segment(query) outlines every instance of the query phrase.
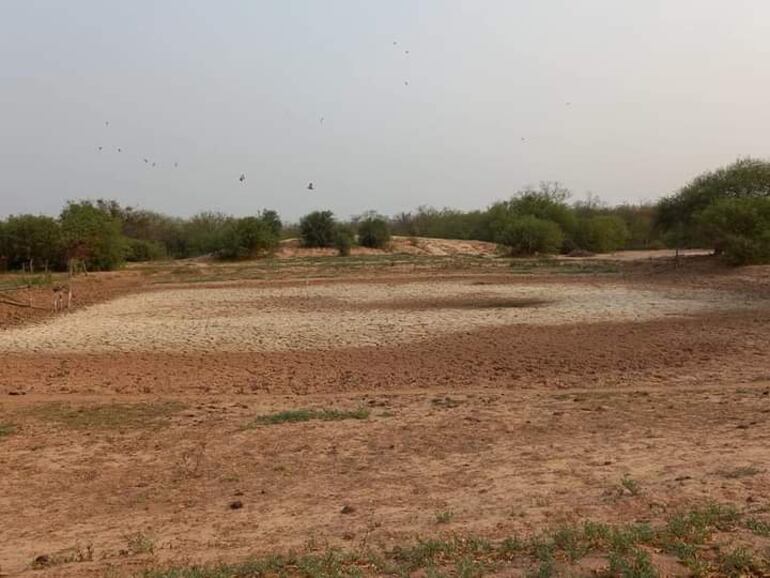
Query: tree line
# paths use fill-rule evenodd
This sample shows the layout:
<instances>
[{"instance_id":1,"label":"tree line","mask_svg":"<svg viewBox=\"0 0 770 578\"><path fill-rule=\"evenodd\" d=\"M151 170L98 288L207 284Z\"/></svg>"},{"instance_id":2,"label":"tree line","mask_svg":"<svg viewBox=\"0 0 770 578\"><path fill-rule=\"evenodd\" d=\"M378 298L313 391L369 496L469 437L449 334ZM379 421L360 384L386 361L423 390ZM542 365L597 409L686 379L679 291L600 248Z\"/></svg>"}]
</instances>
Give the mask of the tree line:
<instances>
[{"instance_id":1,"label":"tree line","mask_svg":"<svg viewBox=\"0 0 770 578\"><path fill-rule=\"evenodd\" d=\"M270 255L284 237L298 236L306 247L333 247L346 256L354 244L381 249L388 246L392 235L488 241L502 245L511 255L584 254L630 249L709 247L733 264L770 262L770 162L745 158L728 166L702 174L676 192L654 204L608 206L592 195L584 201L570 202L570 192L557 183L548 182L521 190L508 200L497 202L483 210L465 211L427 207L387 217L370 212L349 220L338 221L331 211L316 211L304 216L297 225L285 225L274 210L264 210L252 216L236 217L209 211L184 219L104 200L68 202L57 218L37 215L16 215L0 221L0 269L62 269L74 258L93 269L112 270L127 261L144 261L212 255L221 259L244 259Z\"/></svg>"}]
</instances>

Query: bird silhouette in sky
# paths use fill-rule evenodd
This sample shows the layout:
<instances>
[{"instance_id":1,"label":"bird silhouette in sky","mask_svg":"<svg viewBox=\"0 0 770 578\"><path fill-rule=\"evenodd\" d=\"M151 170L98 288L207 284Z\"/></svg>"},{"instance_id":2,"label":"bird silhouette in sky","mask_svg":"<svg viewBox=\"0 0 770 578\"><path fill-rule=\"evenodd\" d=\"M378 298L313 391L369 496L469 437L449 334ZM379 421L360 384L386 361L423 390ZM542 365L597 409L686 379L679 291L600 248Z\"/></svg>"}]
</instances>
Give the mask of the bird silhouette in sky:
<instances>
[{"instance_id":1,"label":"bird silhouette in sky","mask_svg":"<svg viewBox=\"0 0 770 578\"><path fill-rule=\"evenodd\" d=\"M117 149L118 154L119 153L123 152L122 151L122 150L119 146Z\"/></svg>"},{"instance_id":2,"label":"bird silhouette in sky","mask_svg":"<svg viewBox=\"0 0 770 578\"><path fill-rule=\"evenodd\" d=\"M103 146L98 146L97 149L98 147L98 151L102 151L103 150Z\"/></svg>"},{"instance_id":3,"label":"bird silhouette in sky","mask_svg":"<svg viewBox=\"0 0 770 578\"><path fill-rule=\"evenodd\" d=\"M153 162L151 166L154 167L156 166L156 162Z\"/></svg>"},{"instance_id":4,"label":"bird silhouette in sky","mask_svg":"<svg viewBox=\"0 0 770 578\"><path fill-rule=\"evenodd\" d=\"M149 162L150 161L146 158L143 159L143 160L145 164L148 164Z\"/></svg>"},{"instance_id":5,"label":"bird silhouette in sky","mask_svg":"<svg viewBox=\"0 0 770 578\"><path fill-rule=\"evenodd\" d=\"M174 162L174 167L177 168L178 166L178 162Z\"/></svg>"},{"instance_id":6,"label":"bird silhouette in sky","mask_svg":"<svg viewBox=\"0 0 770 578\"><path fill-rule=\"evenodd\" d=\"M409 81L404 81L404 85L407 86L409 86Z\"/></svg>"},{"instance_id":7,"label":"bird silhouette in sky","mask_svg":"<svg viewBox=\"0 0 770 578\"><path fill-rule=\"evenodd\" d=\"M105 126L108 127L109 127L109 123L110 125L109 121L105 121Z\"/></svg>"},{"instance_id":8,"label":"bird silhouette in sky","mask_svg":"<svg viewBox=\"0 0 770 578\"><path fill-rule=\"evenodd\" d=\"M313 182L311 182L307 185L307 189L310 190L314 190L314 186Z\"/></svg>"},{"instance_id":9,"label":"bird silhouette in sky","mask_svg":"<svg viewBox=\"0 0 770 578\"><path fill-rule=\"evenodd\" d=\"M239 181L242 183L244 183L246 179L245 174L242 173L239 178Z\"/></svg>"}]
</instances>

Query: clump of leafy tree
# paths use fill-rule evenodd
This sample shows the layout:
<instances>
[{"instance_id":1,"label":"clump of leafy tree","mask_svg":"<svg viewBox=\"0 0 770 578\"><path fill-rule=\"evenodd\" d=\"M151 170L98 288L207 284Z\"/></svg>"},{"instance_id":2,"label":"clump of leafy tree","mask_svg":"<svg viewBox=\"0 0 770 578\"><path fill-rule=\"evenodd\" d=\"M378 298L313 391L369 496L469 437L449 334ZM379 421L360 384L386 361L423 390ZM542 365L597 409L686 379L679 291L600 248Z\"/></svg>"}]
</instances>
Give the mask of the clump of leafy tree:
<instances>
[{"instance_id":1,"label":"clump of leafy tree","mask_svg":"<svg viewBox=\"0 0 770 578\"><path fill-rule=\"evenodd\" d=\"M540 254L549 254L558 253L564 238L563 232L557 223L531 215L524 215L519 217L514 217L504 224L498 235L498 243L509 249L512 255L517 256Z\"/></svg>"},{"instance_id":2,"label":"clump of leafy tree","mask_svg":"<svg viewBox=\"0 0 770 578\"><path fill-rule=\"evenodd\" d=\"M724 257L726 261L734 265L742 265L756 263L770 263L770 197L757 198L727 198L716 201L698 213L697 224L700 234L709 239L713 245Z\"/></svg>"},{"instance_id":3,"label":"clump of leafy tree","mask_svg":"<svg viewBox=\"0 0 770 578\"><path fill-rule=\"evenodd\" d=\"M68 203L63 210L59 219L61 227L64 252L67 259L77 259L86 263L90 268L110 270L118 267L124 262L127 250L127 244L126 237L122 234L120 221L108 212L101 209L94 203L86 201Z\"/></svg>"},{"instance_id":4,"label":"clump of leafy tree","mask_svg":"<svg viewBox=\"0 0 770 578\"><path fill-rule=\"evenodd\" d=\"M367 214L358 220L357 228L358 238L358 242L361 246L380 249L384 248L390 243L391 237L389 226L385 218L375 214Z\"/></svg>"},{"instance_id":5,"label":"clump of leafy tree","mask_svg":"<svg viewBox=\"0 0 770 578\"><path fill-rule=\"evenodd\" d=\"M355 236L352 228L346 225L339 224L336 228L334 245L340 256L349 256L355 241Z\"/></svg>"},{"instance_id":6,"label":"clump of leafy tree","mask_svg":"<svg viewBox=\"0 0 770 578\"><path fill-rule=\"evenodd\" d=\"M279 237L275 230L274 219L274 212L270 211L266 218L265 213L261 215L230 220L227 225L222 235L216 252L219 257L225 259L232 259L253 258L270 253L278 244Z\"/></svg>"},{"instance_id":7,"label":"clump of leafy tree","mask_svg":"<svg viewBox=\"0 0 770 578\"><path fill-rule=\"evenodd\" d=\"M330 247L334 245L337 229L337 224L332 211L315 211L308 214L301 218L300 223L300 234L303 245L307 247Z\"/></svg>"},{"instance_id":8,"label":"clump of leafy tree","mask_svg":"<svg viewBox=\"0 0 770 578\"><path fill-rule=\"evenodd\" d=\"M770 256L766 249L768 230L765 208L770 201L770 162L750 158L739 160L732 164L700 175L675 194L661 200L658 205L656 224L671 244L678 248L695 246L710 247L734 264L762 263L770 262Z\"/></svg>"}]
</instances>

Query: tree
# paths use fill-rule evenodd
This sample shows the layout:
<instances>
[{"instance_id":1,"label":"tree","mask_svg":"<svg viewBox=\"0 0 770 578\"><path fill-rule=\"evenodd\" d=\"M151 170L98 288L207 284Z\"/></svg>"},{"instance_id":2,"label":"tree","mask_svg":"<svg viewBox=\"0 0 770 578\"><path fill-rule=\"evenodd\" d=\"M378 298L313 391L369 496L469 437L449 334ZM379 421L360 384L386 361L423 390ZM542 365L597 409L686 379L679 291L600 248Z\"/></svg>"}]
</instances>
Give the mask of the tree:
<instances>
[{"instance_id":1,"label":"tree","mask_svg":"<svg viewBox=\"0 0 770 578\"><path fill-rule=\"evenodd\" d=\"M277 245L278 237L274 232L270 222L261 217L244 217L230 222L222 237L222 244L217 252L220 257L226 259L253 258L270 251Z\"/></svg>"},{"instance_id":2,"label":"tree","mask_svg":"<svg viewBox=\"0 0 770 578\"><path fill-rule=\"evenodd\" d=\"M267 225L271 232L275 237L276 239L280 238L282 232L283 226L282 222L277 212L273 210L264 210L261 214L261 218Z\"/></svg>"},{"instance_id":3,"label":"tree","mask_svg":"<svg viewBox=\"0 0 770 578\"><path fill-rule=\"evenodd\" d=\"M62 232L59 223L51 217L30 215L9 216L3 227L2 237L0 241L0 255L4 255L10 267L20 267L24 265L31 269L49 266L56 267L60 265L63 260Z\"/></svg>"},{"instance_id":4,"label":"tree","mask_svg":"<svg viewBox=\"0 0 770 578\"><path fill-rule=\"evenodd\" d=\"M359 244L366 247L382 249L387 246L391 238L389 227L387 221L381 216L374 214L368 214L358 221L357 231Z\"/></svg>"},{"instance_id":5,"label":"tree","mask_svg":"<svg viewBox=\"0 0 770 578\"><path fill-rule=\"evenodd\" d=\"M701 235L711 239L713 244L729 263L736 265L770 263L770 197L758 198L724 198L713 203L699 213L697 219Z\"/></svg>"},{"instance_id":6,"label":"tree","mask_svg":"<svg viewBox=\"0 0 770 578\"><path fill-rule=\"evenodd\" d=\"M552 221L545 220L531 215L524 215L513 219L504 226L498 237L498 243L509 248L512 255L554 254L560 250L563 240L563 234L558 224Z\"/></svg>"},{"instance_id":7,"label":"tree","mask_svg":"<svg viewBox=\"0 0 770 578\"><path fill-rule=\"evenodd\" d=\"M351 228L346 225L338 225L335 232L335 240L334 244L337 249L340 256L349 256L354 242L355 236Z\"/></svg>"},{"instance_id":8,"label":"tree","mask_svg":"<svg viewBox=\"0 0 770 578\"><path fill-rule=\"evenodd\" d=\"M124 263L127 249L125 237L121 233L121 222L109 213L102 210L89 201L69 202L61 213L60 219L65 250L67 258L74 258L84 260L89 267L108 270L117 268Z\"/></svg>"},{"instance_id":9,"label":"tree","mask_svg":"<svg viewBox=\"0 0 770 578\"><path fill-rule=\"evenodd\" d=\"M628 229L625 223L620 217L609 215L597 215L580 221L577 230L575 239L577 244L580 248L599 253L613 252L623 248L629 237Z\"/></svg>"},{"instance_id":10,"label":"tree","mask_svg":"<svg viewBox=\"0 0 770 578\"><path fill-rule=\"evenodd\" d=\"M770 198L770 162L748 158L739 160L728 166L704 173L697 177L675 194L661 200L658 205L656 224L664 233L673 230L679 230L690 245L709 243L709 239L701 237L698 225L698 214L712 204L722 199L759 198Z\"/></svg>"},{"instance_id":11,"label":"tree","mask_svg":"<svg viewBox=\"0 0 770 578\"><path fill-rule=\"evenodd\" d=\"M308 214L301 218L300 223L300 233L303 245L307 247L329 247L333 245L335 240L336 224L332 211L316 211Z\"/></svg>"}]
</instances>

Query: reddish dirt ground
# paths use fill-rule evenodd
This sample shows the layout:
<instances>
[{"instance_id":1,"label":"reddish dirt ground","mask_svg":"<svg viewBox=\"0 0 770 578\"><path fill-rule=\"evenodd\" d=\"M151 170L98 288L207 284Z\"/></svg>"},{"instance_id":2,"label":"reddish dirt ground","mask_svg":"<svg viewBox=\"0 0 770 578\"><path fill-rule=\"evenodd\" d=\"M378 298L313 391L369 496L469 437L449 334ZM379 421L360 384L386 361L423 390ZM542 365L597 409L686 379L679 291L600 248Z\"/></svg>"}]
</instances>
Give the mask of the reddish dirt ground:
<instances>
[{"instance_id":1,"label":"reddish dirt ground","mask_svg":"<svg viewBox=\"0 0 770 578\"><path fill-rule=\"evenodd\" d=\"M327 351L82 354L35 355L4 352L0 361L0 424L10 431L0 439L0 575L83 576L128 576L146 567L191 561L238 560L254 554L326 547L392 546L419 536L471 533L491 538L530 533L557 522L590 519L619 522L660 519L678 508L712 499L763 514L770 506L770 313L767 305L768 269L756 268L727 273L696 267L654 275L619 275L610 281L645 287L704 287L744 292L758 298L752 311L710 313L645 321L481 328L397 346L347 348ZM369 419L247 427L257 415L297 408L369 409ZM89 302L152 288L145 276L123 273L99 283ZM478 282L533 282L494 270L463 277ZM640 493L628 496L619 485L626 474L639 483ZM59 563L39 570L32 569L33 560L42 554ZM605 284L605 277L575 278L574 283ZM437 523L439 512L452 512L449 523ZM244 506L234 511L228 505L237 498Z\"/></svg>"}]
</instances>

